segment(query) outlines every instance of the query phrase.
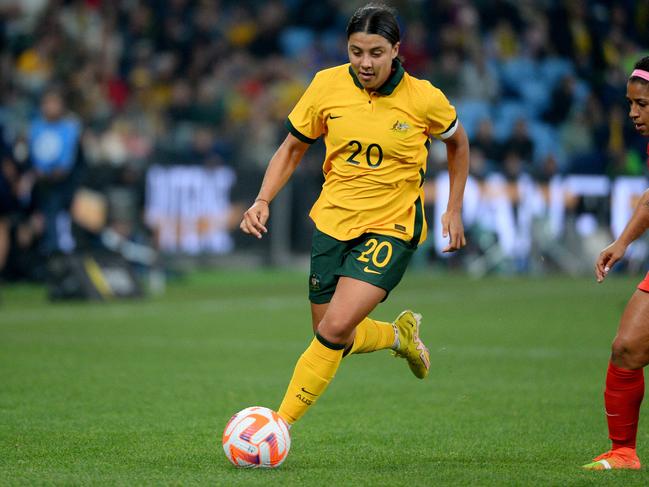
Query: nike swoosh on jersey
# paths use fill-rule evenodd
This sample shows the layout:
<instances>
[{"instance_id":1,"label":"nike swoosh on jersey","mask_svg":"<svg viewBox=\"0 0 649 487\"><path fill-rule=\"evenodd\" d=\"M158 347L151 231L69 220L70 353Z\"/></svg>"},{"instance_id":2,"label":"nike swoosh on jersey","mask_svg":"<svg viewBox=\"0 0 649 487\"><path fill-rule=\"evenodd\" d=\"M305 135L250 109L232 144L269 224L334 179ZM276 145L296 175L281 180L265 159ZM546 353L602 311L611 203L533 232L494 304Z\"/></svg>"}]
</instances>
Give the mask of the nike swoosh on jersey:
<instances>
[{"instance_id":1,"label":"nike swoosh on jersey","mask_svg":"<svg viewBox=\"0 0 649 487\"><path fill-rule=\"evenodd\" d=\"M343 116L338 116L330 115L329 118L331 119L335 119L340 118Z\"/></svg>"},{"instance_id":2,"label":"nike swoosh on jersey","mask_svg":"<svg viewBox=\"0 0 649 487\"><path fill-rule=\"evenodd\" d=\"M367 273L380 275L381 273L381 272L371 269L367 266L366 265L363 269L363 271Z\"/></svg>"}]
</instances>

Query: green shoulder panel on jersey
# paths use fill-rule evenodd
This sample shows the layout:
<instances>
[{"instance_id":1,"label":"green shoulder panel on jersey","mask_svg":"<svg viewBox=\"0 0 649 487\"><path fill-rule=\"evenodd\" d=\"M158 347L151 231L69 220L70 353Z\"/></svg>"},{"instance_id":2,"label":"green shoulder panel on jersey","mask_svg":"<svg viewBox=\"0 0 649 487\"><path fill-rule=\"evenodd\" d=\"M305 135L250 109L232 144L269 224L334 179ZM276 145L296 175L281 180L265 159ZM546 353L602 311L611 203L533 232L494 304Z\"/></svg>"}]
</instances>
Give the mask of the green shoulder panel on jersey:
<instances>
[{"instance_id":1,"label":"green shoulder panel on jersey","mask_svg":"<svg viewBox=\"0 0 649 487\"><path fill-rule=\"evenodd\" d=\"M300 132L296 129L288 118L287 118L285 122L285 126L290 133L298 139L304 143L311 144L315 143L318 139L313 139L306 136Z\"/></svg>"}]
</instances>

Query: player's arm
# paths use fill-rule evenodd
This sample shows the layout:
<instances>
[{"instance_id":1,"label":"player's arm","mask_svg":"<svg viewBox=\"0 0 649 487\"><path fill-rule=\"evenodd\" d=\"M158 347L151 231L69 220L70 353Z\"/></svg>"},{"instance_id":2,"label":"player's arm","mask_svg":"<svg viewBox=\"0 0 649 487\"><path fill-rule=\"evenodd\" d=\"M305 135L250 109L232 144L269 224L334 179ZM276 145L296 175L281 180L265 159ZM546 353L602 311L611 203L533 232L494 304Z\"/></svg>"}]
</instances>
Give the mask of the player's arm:
<instances>
[{"instance_id":1,"label":"player's arm","mask_svg":"<svg viewBox=\"0 0 649 487\"><path fill-rule=\"evenodd\" d=\"M614 264L621 259L624 255L628 246L643 234L649 227L649 190L646 190L642 195L637 205L631 218L618 238L601 252L597 259L595 266L595 272L597 281L602 282Z\"/></svg>"},{"instance_id":2,"label":"player's arm","mask_svg":"<svg viewBox=\"0 0 649 487\"><path fill-rule=\"evenodd\" d=\"M463 126L457 121L458 126L453 135L443 140L446 146L450 184L449 198L446 212L442 216L443 237L449 237L449 243L442 252L452 252L458 250L466 245L466 240L462 220L462 213L463 197L469 169L469 142Z\"/></svg>"},{"instance_id":3,"label":"player's arm","mask_svg":"<svg viewBox=\"0 0 649 487\"><path fill-rule=\"evenodd\" d=\"M263 233L267 233L266 223L269 217L269 204L287 182L300 162L305 152L310 145L301 141L291 134L288 134L271 159L264 176L259 193L253 204L244 214L240 227L244 233L251 234L258 238L262 238Z\"/></svg>"}]
</instances>

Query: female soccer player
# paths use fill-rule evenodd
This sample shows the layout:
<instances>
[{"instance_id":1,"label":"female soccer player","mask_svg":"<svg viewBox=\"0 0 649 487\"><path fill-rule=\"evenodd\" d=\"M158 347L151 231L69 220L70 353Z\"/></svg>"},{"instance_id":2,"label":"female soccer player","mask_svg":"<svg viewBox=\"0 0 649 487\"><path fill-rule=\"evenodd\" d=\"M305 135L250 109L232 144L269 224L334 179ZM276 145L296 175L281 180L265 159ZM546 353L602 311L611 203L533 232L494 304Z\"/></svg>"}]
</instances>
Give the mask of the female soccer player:
<instances>
[{"instance_id":1,"label":"female soccer player","mask_svg":"<svg viewBox=\"0 0 649 487\"><path fill-rule=\"evenodd\" d=\"M649 272L630 299L621 319L617 334L612 345L612 351L606 378L605 397L605 409L612 446L611 450L595 458L592 463L586 464L584 468L592 470L617 469L640 469L641 465L636 452L636 440L640 408L644 393L643 367L649 364ZM649 227L649 189L643 194L631 218L619 238L601 252L595 266L595 274L598 282L602 282L614 264L623 257L628 246L645 232ZM649 137L649 57L645 57L636 63L627 84L627 92L626 97L630 107L629 116L638 132Z\"/></svg>"},{"instance_id":2,"label":"female soccer player","mask_svg":"<svg viewBox=\"0 0 649 487\"><path fill-rule=\"evenodd\" d=\"M317 226L313 237L309 286L314 339L299 359L278 414L292 425L316 402L334 376L344 355L370 352L389 348L406 359L412 372L421 380L428 374L430 353L418 336L421 315L405 310L391 324L374 320L367 316L400 281L413 253L426 236L422 191L429 138L437 137L446 143L450 176L450 195L447 209L442 218L444 236L450 237L446 252L458 250L466 244L461 216L463 194L468 171L469 148L466 135L446 97L428 82L413 78L403 68L398 58L400 32L394 13L386 7L370 4L357 10L347 25L348 52L350 63L318 72L302 97L289 115L286 124L289 134L271 159L255 203L244 213L241 230L260 239L267 230L265 224L269 217L269 204L288 180L309 146L323 135L327 150L323 166L325 178L321 193L309 214Z\"/></svg>"}]
</instances>

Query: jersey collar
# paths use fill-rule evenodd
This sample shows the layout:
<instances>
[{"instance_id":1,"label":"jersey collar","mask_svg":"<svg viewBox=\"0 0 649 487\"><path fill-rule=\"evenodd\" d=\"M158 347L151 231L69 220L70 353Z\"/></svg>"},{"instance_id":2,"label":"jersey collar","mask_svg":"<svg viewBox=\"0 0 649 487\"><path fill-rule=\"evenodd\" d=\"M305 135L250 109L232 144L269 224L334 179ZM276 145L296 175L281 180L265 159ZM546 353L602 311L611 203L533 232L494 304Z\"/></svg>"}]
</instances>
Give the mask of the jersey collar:
<instances>
[{"instance_id":1,"label":"jersey collar","mask_svg":"<svg viewBox=\"0 0 649 487\"><path fill-rule=\"evenodd\" d=\"M392 64L392 71L390 75L383 85L376 90L377 93L386 96L391 94L401 81L405 73L405 71L399 59L395 58ZM350 64L348 70L356 86L361 89L364 89L363 85L359 81Z\"/></svg>"}]
</instances>

